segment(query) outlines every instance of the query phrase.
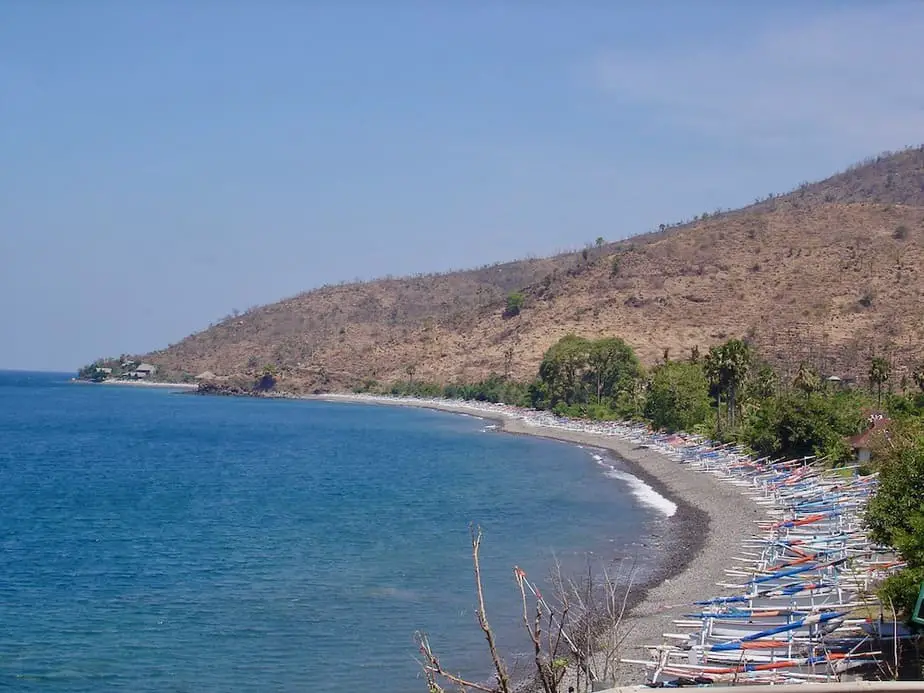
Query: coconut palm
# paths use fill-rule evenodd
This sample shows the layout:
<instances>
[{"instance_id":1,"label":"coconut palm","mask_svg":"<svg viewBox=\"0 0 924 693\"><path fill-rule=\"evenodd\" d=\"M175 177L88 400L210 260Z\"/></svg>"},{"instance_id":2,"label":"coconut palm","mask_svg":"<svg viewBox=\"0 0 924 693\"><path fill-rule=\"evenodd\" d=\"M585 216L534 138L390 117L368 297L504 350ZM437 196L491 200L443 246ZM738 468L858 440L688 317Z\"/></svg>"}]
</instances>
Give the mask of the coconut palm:
<instances>
[{"instance_id":1,"label":"coconut palm","mask_svg":"<svg viewBox=\"0 0 924 693\"><path fill-rule=\"evenodd\" d=\"M821 380L817 372L809 365L803 362L801 363L792 385L806 395L816 392L821 388Z\"/></svg>"},{"instance_id":2,"label":"coconut palm","mask_svg":"<svg viewBox=\"0 0 924 693\"><path fill-rule=\"evenodd\" d=\"M876 387L877 393L877 401L880 406L881 404L882 385L889 380L891 372L891 368L889 363L883 357L873 357L870 364L869 377L871 385Z\"/></svg>"}]
</instances>

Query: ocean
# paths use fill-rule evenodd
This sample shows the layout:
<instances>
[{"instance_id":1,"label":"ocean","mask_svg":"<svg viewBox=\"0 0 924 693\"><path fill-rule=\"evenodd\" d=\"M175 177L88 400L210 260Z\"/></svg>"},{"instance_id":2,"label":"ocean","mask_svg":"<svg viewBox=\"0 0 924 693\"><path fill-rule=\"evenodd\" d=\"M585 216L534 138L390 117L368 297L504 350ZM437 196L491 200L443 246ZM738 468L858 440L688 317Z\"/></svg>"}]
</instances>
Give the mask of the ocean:
<instances>
[{"instance_id":1,"label":"ocean","mask_svg":"<svg viewBox=\"0 0 924 693\"><path fill-rule=\"evenodd\" d=\"M426 691L415 657L414 631L426 631L443 663L476 679L491 672L484 640L475 620L469 523L483 526L482 564L489 617L503 652L512 658L528 649L512 569L517 564L541 584L556 560L568 571L580 572L589 554L597 560L639 559L639 572L653 569L654 546L665 529L665 512L616 461L599 452L540 438L498 434L486 420L420 409L310 401L207 398L153 389L75 384L64 374L0 372L0 689L15 691L375 691L386 693Z\"/></svg>"}]
</instances>

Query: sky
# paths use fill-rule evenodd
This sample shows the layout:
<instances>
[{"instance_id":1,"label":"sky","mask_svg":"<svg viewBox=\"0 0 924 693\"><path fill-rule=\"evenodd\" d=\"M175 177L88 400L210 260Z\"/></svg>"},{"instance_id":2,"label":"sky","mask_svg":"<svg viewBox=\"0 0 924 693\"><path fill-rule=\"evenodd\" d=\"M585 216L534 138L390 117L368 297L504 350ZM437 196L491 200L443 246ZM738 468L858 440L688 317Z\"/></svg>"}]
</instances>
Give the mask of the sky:
<instances>
[{"instance_id":1,"label":"sky","mask_svg":"<svg viewBox=\"0 0 924 693\"><path fill-rule=\"evenodd\" d=\"M230 313L337 281L464 268L580 247L600 236L612 241L720 207L735 207L828 175L870 154L924 142L924 3L917 0L635 1L195 0L123 1L0 0L0 369L71 370L100 356L160 349Z\"/></svg>"}]
</instances>

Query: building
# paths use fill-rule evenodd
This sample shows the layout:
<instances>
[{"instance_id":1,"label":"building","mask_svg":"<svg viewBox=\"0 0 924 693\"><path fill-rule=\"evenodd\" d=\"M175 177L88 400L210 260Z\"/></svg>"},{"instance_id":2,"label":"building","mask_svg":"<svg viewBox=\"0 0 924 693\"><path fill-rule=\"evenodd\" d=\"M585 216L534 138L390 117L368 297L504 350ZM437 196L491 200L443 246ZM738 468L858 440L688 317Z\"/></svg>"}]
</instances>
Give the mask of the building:
<instances>
[{"instance_id":1,"label":"building","mask_svg":"<svg viewBox=\"0 0 924 693\"><path fill-rule=\"evenodd\" d=\"M870 412L867 418L868 427L865 431L847 440L856 454L857 463L864 464L870 462L872 448L882 437L888 435L888 427L891 421L885 415L879 412Z\"/></svg>"},{"instance_id":2,"label":"building","mask_svg":"<svg viewBox=\"0 0 924 693\"><path fill-rule=\"evenodd\" d=\"M157 367L151 364L142 363L135 368L135 369L128 373L129 377L143 379L153 376L157 371Z\"/></svg>"}]
</instances>

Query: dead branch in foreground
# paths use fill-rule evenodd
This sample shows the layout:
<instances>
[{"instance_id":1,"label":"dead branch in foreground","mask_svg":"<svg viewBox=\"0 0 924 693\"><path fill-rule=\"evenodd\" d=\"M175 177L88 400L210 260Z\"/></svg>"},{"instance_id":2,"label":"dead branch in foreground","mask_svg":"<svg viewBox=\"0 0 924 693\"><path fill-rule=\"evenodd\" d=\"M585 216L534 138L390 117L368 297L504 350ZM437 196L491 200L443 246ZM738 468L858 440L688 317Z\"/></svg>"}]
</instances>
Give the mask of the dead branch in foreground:
<instances>
[{"instance_id":1,"label":"dead branch in foreground","mask_svg":"<svg viewBox=\"0 0 924 693\"><path fill-rule=\"evenodd\" d=\"M522 621L532 646L535 685L546 693L559 693L564 690L588 691L595 684L613 682L621 648L630 631L621 629L634 577L634 561L626 574L623 569L625 560L614 573L604 565L598 574L589 561L586 575L578 582L564 576L557 558L550 578L554 606L549 604L540 592L538 585L529 581L524 571L515 566L514 575L521 595ZM477 618L488 645L495 671L496 683L479 683L447 671L433 652L426 634L418 632L415 637L422 657L420 662L430 693L444 693L439 680L443 680L464 691L481 691L485 693L511 693L512 687L507 667L498 652L495 637L487 619L479 557L482 531L473 526L471 530L472 556L478 602ZM529 600L535 598L535 612L531 617Z\"/></svg>"},{"instance_id":2,"label":"dead branch in foreground","mask_svg":"<svg viewBox=\"0 0 924 693\"><path fill-rule=\"evenodd\" d=\"M484 598L479 556L482 533L481 528L473 525L470 527L474 573L478 601L477 616L479 625L484 633L492 659L498 684L493 687L470 681L446 671L442 667L437 656L433 654L427 636L421 633L415 635L423 659L421 665L431 693L440 693L444 690L438 684L437 675L459 686L464 691L468 689L483 691L487 693L510 693L509 677L504 662L499 656L493 632L488 621Z\"/></svg>"}]
</instances>

